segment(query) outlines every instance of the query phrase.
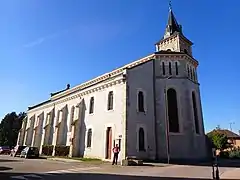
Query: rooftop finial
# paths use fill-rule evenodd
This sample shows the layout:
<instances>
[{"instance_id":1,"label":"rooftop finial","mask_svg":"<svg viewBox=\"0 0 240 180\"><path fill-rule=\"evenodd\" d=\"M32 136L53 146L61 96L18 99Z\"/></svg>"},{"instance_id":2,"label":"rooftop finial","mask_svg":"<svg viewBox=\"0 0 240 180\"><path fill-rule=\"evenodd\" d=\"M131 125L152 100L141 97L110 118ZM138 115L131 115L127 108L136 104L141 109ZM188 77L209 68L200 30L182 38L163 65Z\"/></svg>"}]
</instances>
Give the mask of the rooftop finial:
<instances>
[{"instance_id":1,"label":"rooftop finial","mask_svg":"<svg viewBox=\"0 0 240 180\"><path fill-rule=\"evenodd\" d=\"M170 12L172 9L172 2L173 1L169 0L169 8Z\"/></svg>"}]
</instances>

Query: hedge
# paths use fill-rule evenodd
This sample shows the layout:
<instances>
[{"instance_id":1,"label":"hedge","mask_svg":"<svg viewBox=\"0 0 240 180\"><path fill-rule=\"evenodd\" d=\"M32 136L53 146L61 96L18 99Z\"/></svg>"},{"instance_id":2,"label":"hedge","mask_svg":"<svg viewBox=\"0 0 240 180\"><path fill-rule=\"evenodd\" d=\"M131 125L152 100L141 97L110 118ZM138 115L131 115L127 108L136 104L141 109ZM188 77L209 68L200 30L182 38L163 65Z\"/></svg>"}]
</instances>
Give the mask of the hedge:
<instances>
[{"instance_id":1,"label":"hedge","mask_svg":"<svg viewBox=\"0 0 240 180\"><path fill-rule=\"evenodd\" d=\"M47 156L51 156L53 152L53 147L55 146L51 145L43 145L42 148L42 154Z\"/></svg>"},{"instance_id":2,"label":"hedge","mask_svg":"<svg viewBox=\"0 0 240 180\"><path fill-rule=\"evenodd\" d=\"M56 147L55 145L55 156L65 156L69 155L69 151L70 147L68 146L61 145L57 145Z\"/></svg>"}]
</instances>

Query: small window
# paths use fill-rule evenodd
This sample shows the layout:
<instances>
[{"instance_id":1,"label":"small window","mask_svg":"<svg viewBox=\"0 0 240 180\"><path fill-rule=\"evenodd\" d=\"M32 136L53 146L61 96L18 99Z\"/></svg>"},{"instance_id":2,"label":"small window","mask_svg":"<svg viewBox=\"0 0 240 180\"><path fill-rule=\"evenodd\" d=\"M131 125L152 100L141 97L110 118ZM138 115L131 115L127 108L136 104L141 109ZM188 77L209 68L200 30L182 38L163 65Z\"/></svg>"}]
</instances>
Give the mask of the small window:
<instances>
[{"instance_id":1,"label":"small window","mask_svg":"<svg viewBox=\"0 0 240 180\"><path fill-rule=\"evenodd\" d=\"M176 74L177 76L178 74L178 64L179 63L175 62Z\"/></svg>"},{"instance_id":2,"label":"small window","mask_svg":"<svg viewBox=\"0 0 240 180\"><path fill-rule=\"evenodd\" d=\"M196 78L195 77L195 70L193 68L192 72L193 70L192 74L194 82Z\"/></svg>"},{"instance_id":3,"label":"small window","mask_svg":"<svg viewBox=\"0 0 240 180\"><path fill-rule=\"evenodd\" d=\"M191 67L190 70L190 79L193 79L193 72Z\"/></svg>"},{"instance_id":4,"label":"small window","mask_svg":"<svg viewBox=\"0 0 240 180\"><path fill-rule=\"evenodd\" d=\"M110 91L108 94L108 102L107 109L109 110L113 110L113 91Z\"/></svg>"},{"instance_id":5,"label":"small window","mask_svg":"<svg viewBox=\"0 0 240 180\"><path fill-rule=\"evenodd\" d=\"M138 111L141 112L145 112L144 107L144 95L142 91L139 91L138 94Z\"/></svg>"},{"instance_id":6,"label":"small window","mask_svg":"<svg viewBox=\"0 0 240 180\"><path fill-rule=\"evenodd\" d=\"M190 77L190 70L188 65L187 64L187 69L188 77Z\"/></svg>"},{"instance_id":7,"label":"small window","mask_svg":"<svg viewBox=\"0 0 240 180\"><path fill-rule=\"evenodd\" d=\"M89 114L92 114L94 111L94 97L91 97L90 101L89 110Z\"/></svg>"},{"instance_id":8,"label":"small window","mask_svg":"<svg viewBox=\"0 0 240 180\"><path fill-rule=\"evenodd\" d=\"M172 66L170 61L169 64L169 75L172 75Z\"/></svg>"},{"instance_id":9,"label":"small window","mask_svg":"<svg viewBox=\"0 0 240 180\"><path fill-rule=\"evenodd\" d=\"M185 48L184 51L184 53L188 54L188 52Z\"/></svg>"},{"instance_id":10,"label":"small window","mask_svg":"<svg viewBox=\"0 0 240 180\"><path fill-rule=\"evenodd\" d=\"M171 52L171 49L167 49L168 52Z\"/></svg>"},{"instance_id":11,"label":"small window","mask_svg":"<svg viewBox=\"0 0 240 180\"><path fill-rule=\"evenodd\" d=\"M88 129L87 136L87 146L88 148L91 147L92 137L92 129Z\"/></svg>"},{"instance_id":12,"label":"small window","mask_svg":"<svg viewBox=\"0 0 240 180\"><path fill-rule=\"evenodd\" d=\"M165 75L165 64L166 63L162 62L162 74Z\"/></svg>"}]
</instances>

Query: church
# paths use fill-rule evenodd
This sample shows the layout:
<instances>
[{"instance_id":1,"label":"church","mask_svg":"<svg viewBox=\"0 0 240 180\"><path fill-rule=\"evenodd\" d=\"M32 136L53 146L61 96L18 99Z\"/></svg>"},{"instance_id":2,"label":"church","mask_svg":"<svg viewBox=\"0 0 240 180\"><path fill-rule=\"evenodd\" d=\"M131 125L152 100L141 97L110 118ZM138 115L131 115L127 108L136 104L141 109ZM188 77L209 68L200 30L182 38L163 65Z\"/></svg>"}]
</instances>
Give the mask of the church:
<instances>
[{"instance_id":1,"label":"church","mask_svg":"<svg viewBox=\"0 0 240 180\"><path fill-rule=\"evenodd\" d=\"M107 161L113 158L112 148L117 144L120 148L119 161L123 160L131 156L141 159L150 159L154 160L169 159L177 159L198 160L206 158L207 154L202 109L197 70L199 63L194 57L192 51L192 47L193 43L185 36L182 30L182 26L178 23L171 8L170 8L165 32L162 38L155 44L156 50L150 55L76 86L71 88L69 84L65 89L58 92L52 93L49 99L34 106L28 107L27 116L24 120L19 133L17 145L37 146L42 154L43 146L52 146L53 148L51 153L52 157L57 155L56 147L68 147L69 150L67 154L70 157L79 157L98 158Z\"/></svg>"}]
</instances>

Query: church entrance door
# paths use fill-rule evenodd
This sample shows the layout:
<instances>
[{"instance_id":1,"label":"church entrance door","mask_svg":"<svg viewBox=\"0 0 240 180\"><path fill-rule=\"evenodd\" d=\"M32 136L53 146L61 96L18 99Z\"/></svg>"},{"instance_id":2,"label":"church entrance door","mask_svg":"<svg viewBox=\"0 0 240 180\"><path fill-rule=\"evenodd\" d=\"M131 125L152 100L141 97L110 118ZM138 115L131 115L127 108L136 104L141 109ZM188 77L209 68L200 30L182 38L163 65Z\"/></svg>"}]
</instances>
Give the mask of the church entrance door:
<instances>
[{"instance_id":1,"label":"church entrance door","mask_svg":"<svg viewBox=\"0 0 240 180\"><path fill-rule=\"evenodd\" d=\"M112 128L110 127L108 127L106 133L106 159L111 159L112 149Z\"/></svg>"}]
</instances>

